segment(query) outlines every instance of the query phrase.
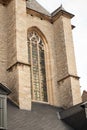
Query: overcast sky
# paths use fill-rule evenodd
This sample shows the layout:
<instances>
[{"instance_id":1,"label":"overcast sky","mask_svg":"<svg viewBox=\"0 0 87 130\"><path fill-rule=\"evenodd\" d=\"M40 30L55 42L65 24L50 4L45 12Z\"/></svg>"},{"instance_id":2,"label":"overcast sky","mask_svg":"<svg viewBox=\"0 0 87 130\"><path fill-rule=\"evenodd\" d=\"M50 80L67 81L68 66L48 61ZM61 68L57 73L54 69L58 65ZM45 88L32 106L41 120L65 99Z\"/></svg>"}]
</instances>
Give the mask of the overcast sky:
<instances>
[{"instance_id":1,"label":"overcast sky","mask_svg":"<svg viewBox=\"0 0 87 130\"><path fill-rule=\"evenodd\" d=\"M40 4L44 6L49 12L51 12L55 10L57 8L62 4L65 10L71 12L69 13L73 13L75 16L72 20L72 24L76 26L76 27L73 31L74 48L75 50L76 61L78 76L80 77L80 81L81 91L86 90L87 90L87 0L37 0Z\"/></svg>"}]
</instances>

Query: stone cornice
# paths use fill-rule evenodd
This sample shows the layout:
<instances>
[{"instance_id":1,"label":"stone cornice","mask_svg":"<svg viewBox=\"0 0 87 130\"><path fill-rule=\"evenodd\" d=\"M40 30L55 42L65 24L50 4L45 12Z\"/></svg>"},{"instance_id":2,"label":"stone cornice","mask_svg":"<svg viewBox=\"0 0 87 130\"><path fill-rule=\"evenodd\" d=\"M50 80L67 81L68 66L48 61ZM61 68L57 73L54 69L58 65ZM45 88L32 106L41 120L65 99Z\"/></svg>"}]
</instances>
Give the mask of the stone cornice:
<instances>
[{"instance_id":1,"label":"stone cornice","mask_svg":"<svg viewBox=\"0 0 87 130\"><path fill-rule=\"evenodd\" d=\"M51 16L52 22L55 22L60 16L64 16L71 19L72 17L73 19L74 15L64 10L60 10L60 11Z\"/></svg>"},{"instance_id":2,"label":"stone cornice","mask_svg":"<svg viewBox=\"0 0 87 130\"><path fill-rule=\"evenodd\" d=\"M64 16L71 19L72 17L73 19L74 15L64 10L60 10L57 12L56 13L54 12L49 16L36 11L31 9L27 8L27 14L30 14L32 16L36 16L40 18L41 20L45 20L44 19L50 22L51 23L55 22L60 16Z\"/></svg>"},{"instance_id":3,"label":"stone cornice","mask_svg":"<svg viewBox=\"0 0 87 130\"><path fill-rule=\"evenodd\" d=\"M51 17L47 15L41 13L31 9L27 8L27 14L30 14L32 16L36 16L40 18L42 21L44 19L50 22L51 22Z\"/></svg>"},{"instance_id":4,"label":"stone cornice","mask_svg":"<svg viewBox=\"0 0 87 130\"><path fill-rule=\"evenodd\" d=\"M7 68L7 71L9 71L15 67L15 66L20 65L31 66L29 63L26 63L18 61L16 62Z\"/></svg>"},{"instance_id":5,"label":"stone cornice","mask_svg":"<svg viewBox=\"0 0 87 130\"><path fill-rule=\"evenodd\" d=\"M63 81L70 77L74 78L78 80L81 78L75 75L69 75L71 74L68 75L61 79L56 82L61 83L59 82Z\"/></svg>"}]
</instances>

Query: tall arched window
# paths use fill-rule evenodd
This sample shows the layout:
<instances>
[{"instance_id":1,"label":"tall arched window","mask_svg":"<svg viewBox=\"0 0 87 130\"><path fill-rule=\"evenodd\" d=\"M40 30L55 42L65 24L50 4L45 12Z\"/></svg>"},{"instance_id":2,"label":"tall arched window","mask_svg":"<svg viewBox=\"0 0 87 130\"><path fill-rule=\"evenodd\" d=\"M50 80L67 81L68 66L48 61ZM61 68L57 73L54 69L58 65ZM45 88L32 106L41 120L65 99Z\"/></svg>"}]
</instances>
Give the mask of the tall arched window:
<instances>
[{"instance_id":1,"label":"tall arched window","mask_svg":"<svg viewBox=\"0 0 87 130\"><path fill-rule=\"evenodd\" d=\"M31 65L31 82L32 86L31 91L32 95L32 99L38 101L42 101L46 102L48 101L47 96L47 90L46 75L46 71L45 64L46 66L45 59L45 49L43 40L36 31L31 31L29 32L28 33L28 43L29 57L29 61Z\"/></svg>"}]
</instances>

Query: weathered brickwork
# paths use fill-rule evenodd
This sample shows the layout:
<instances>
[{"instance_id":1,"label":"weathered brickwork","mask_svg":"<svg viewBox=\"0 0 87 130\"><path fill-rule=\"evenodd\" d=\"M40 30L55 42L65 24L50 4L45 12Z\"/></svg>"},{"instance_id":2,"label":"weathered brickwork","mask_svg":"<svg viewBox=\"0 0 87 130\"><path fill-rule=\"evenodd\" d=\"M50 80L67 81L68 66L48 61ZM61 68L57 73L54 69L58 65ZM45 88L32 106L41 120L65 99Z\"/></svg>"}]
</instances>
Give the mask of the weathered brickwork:
<instances>
[{"instance_id":1,"label":"weathered brickwork","mask_svg":"<svg viewBox=\"0 0 87 130\"><path fill-rule=\"evenodd\" d=\"M6 86L7 84L6 70L7 62L7 35L6 31L7 33L6 26L6 14L5 16L6 12L6 8L0 3L0 71L1 69L0 74L0 82L4 83Z\"/></svg>"},{"instance_id":2,"label":"weathered brickwork","mask_svg":"<svg viewBox=\"0 0 87 130\"><path fill-rule=\"evenodd\" d=\"M18 94L18 87L19 83L18 78L18 72L17 65L13 65L17 62L17 54L16 39L16 18L15 5L15 1L13 0L11 1L10 2L6 7L7 9L7 33L8 31L7 36L7 84L11 90L12 92L10 96L11 99L18 104L19 104L18 99L19 95Z\"/></svg>"},{"instance_id":3,"label":"weathered brickwork","mask_svg":"<svg viewBox=\"0 0 87 130\"><path fill-rule=\"evenodd\" d=\"M85 102L87 101L87 91L85 89L82 94L82 101Z\"/></svg>"},{"instance_id":4,"label":"weathered brickwork","mask_svg":"<svg viewBox=\"0 0 87 130\"><path fill-rule=\"evenodd\" d=\"M10 20L9 23L9 33L12 33L7 35L9 35L8 42L8 57L9 61L8 70L8 81L9 81L10 78L12 81L12 83L8 82L8 86L10 86L11 89L15 91L11 94L11 98L18 104L21 109L31 109L31 96L30 91L31 93L30 84L30 66L28 64L28 54L27 41L27 37L26 20L26 1L22 0L18 1L19 0L12 0L8 6L8 14L10 10L13 13L9 14L9 17L12 17L12 20L11 18L7 19ZM25 69L22 69L21 71L21 67L24 68L22 67L23 65ZM15 72L11 70L14 70L15 67ZM13 74L13 78L12 76ZM28 91L25 91L26 90Z\"/></svg>"},{"instance_id":5,"label":"weathered brickwork","mask_svg":"<svg viewBox=\"0 0 87 130\"><path fill-rule=\"evenodd\" d=\"M76 75L77 76L76 66L75 62L74 49L72 35L71 24L71 20L69 18L63 17L62 19L63 25L64 37L65 47L66 51L65 49L66 53L67 59L68 70L68 73L72 75Z\"/></svg>"},{"instance_id":6,"label":"weathered brickwork","mask_svg":"<svg viewBox=\"0 0 87 130\"><path fill-rule=\"evenodd\" d=\"M65 17L61 16L58 20L56 20L54 24L54 28L55 48L54 47L56 54L55 52L56 56L55 61L57 66L56 75L56 82L58 82L57 87L59 89L56 89L56 93L59 92L59 97L61 97L59 101L60 102L60 106L64 104L64 105L69 107L76 104L78 101L78 103L81 102L81 98L79 84L78 78L77 75L75 62L74 49L73 45L72 36L71 25L70 18ZM77 78L73 78L72 76L76 76ZM55 102L56 100L58 104L58 102L56 99ZM62 83L63 81L63 85ZM61 93L62 91L62 95ZM56 95L58 95L57 93ZM63 86L65 87L62 87Z\"/></svg>"},{"instance_id":7,"label":"weathered brickwork","mask_svg":"<svg viewBox=\"0 0 87 130\"><path fill-rule=\"evenodd\" d=\"M26 65L21 65L23 64L19 65L18 64L18 69L19 83L19 107L22 109L26 109L30 110L31 108L31 89L30 74L30 67Z\"/></svg>"},{"instance_id":8,"label":"weathered brickwork","mask_svg":"<svg viewBox=\"0 0 87 130\"><path fill-rule=\"evenodd\" d=\"M11 90L13 92L10 94L10 98L15 102L18 104L19 104L19 100L18 102L19 96L19 81L18 72L18 68L16 64L15 66L9 69L8 72L7 76L8 78L8 84L7 84Z\"/></svg>"},{"instance_id":9,"label":"weathered brickwork","mask_svg":"<svg viewBox=\"0 0 87 130\"><path fill-rule=\"evenodd\" d=\"M27 29L34 27L37 27L37 32L38 30L38 29L42 32L45 37L47 41L46 43L45 41L45 43L47 47L46 51L45 49L46 53L46 58L47 56L46 60L46 64L47 68L46 66L47 72L47 83L49 84L48 87L48 96L49 100L48 98L50 104L54 105L53 98L53 93L55 86L55 82L52 82L55 77L54 70L54 59L53 54L54 56L53 52L54 53L53 51L54 47L53 40L54 42L54 38L53 25L47 21L43 20L42 20L39 18L35 16L30 16L32 15L27 14ZM54 86L53 88L51 87Z\"/></svg>"},{"instance_id":10,"label":"weathered brickwork","mask_svg":"<svg viewBox=\"0 0 87 130\"><path fill-rule=\"evenodd\" d=\"M58 86L58 81L63 78L67 76L65 75L68 75L68 70L67 61L65 49L64 36L63 27L62 16L57 20L56 20L53 26L54 30L54 51L55 55L54 53L55 58L54 56L55 65L55 69L54 73L55 71L55 76L54 80L56 84L55 91L55 96L56 94L55 98L55 102L57 105L59 101L59 106L60 104L62 99L60 97L60 92Z\"/></svg>"},{"instance_id":11,"label":"weathered brickwork","mask_svg":"<svg viewBox=\"0 0 87 130\"><path fill-rule=\"evenodd\" d=\"M28 62L28 48L27 37L28 31L35 29L41 36L44 41L45 47L45 55L47 87L48 99L48 103L52 105L59 106L66 108L81 102L81 98L79 84L79 79L77 75L75 63L74 48L73 46L72 33L70 17L65 16L61 15L57 17L52 21L52 17L51 19L51 23L48 17L47 16L39 14L34 11L27 12L26 4L26 0L8 0L10 1L6 5L0 4L0 66L1 70L0 77L0 82L7 84L7 85L12 91L10 98L22 109L26 109L31 110L31 90L30 71L31 67Z\"/></svg>"},{"instance_id":12,"label":"weathered brickwork","mask_svg":"<svg viewBox=\"0 0 87 130\"><path fill-rule=\"evenodd\" d=\"M72 93L72 97L73 101L72 99L73 105L77 104L77 102L80 103L82 101L81 94L79 87L80 86L78 78L75 77L71 77L71 87Z\"/></svg>"},{"instance_id":13,"label":"weathered brickwork","mask_svg":"<svg viewBox=\"0 0 87 130\"><path fill-rule=\"evenodd\" d=\"M5 8L7 8L7 60L8 58L7 63L7 68L11 67L15 62L16 64L17 59L17 55L16 40L16 21L15 23L16 19L15 5L15 1L13 0L8 4L9 5Z\"/></svg>"},{"instance_id":14,"label":"weathered brickwork","mask_svg":"<svg viewBox=\"0 0 87 130\"><path fill-rule=\"evenodd\" d=\"M59 99L60 103L60 106L63 106L65 108L69 107L73 105L73 102L72 97L73 99L72 95L71 82L71 81L70 77L67 77L67 78L58 82L58 90L56 91L59 91L59 95L60 101Z\"/></svg>"}]
</instances>

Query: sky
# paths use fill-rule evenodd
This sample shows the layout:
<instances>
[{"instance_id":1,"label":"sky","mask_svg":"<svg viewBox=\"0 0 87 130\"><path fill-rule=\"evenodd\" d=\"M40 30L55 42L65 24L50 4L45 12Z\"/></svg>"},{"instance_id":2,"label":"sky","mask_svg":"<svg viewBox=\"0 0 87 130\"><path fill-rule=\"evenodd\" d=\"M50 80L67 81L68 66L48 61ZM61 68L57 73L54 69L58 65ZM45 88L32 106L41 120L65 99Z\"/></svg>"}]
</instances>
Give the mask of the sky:
<instances>
[{"instance_id":1,"label":"sky","mask_svg":"<svg viewBox=\"0 0 87 130\"><path fill-rule=\"evenodd\" d=\"M85 90L87 91L87 35L86 37L87 33L87 0L37 0L38 2L50 12L52 12L56 9L62 4L64 9L69 12L75 15L75 16L71 21L72 24L76 26L73 30L72 33L73 31L73 37L74 47L75 53L76 63L77 69L77 73L80 78L81 93L84 89Z\"/></svg>"}]
</instances>

